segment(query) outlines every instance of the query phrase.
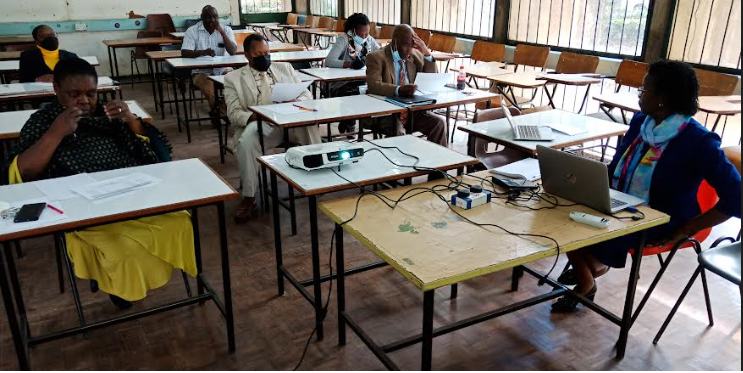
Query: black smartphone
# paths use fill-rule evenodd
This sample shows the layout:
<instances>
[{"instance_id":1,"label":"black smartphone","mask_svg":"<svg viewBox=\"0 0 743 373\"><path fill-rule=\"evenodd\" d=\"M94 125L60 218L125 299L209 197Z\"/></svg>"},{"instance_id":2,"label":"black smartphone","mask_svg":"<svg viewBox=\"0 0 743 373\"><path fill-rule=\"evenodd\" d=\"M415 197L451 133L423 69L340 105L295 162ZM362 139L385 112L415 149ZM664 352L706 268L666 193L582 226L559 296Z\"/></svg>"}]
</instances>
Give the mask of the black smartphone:
<instances>
[{"instance_id":1,"label":"black smartphone","mask_svg":"<svg viewBox=\"0 0 743 373\"><path fill-rule=\"evenodd\" d=\"M218 48L225 48L225 44L223 43L218 43Z\"/></svg>"},{"instance_id":2,"label":"black smartphone","mask_svg":"<svg viewBox=\"0 0 743 373\"><path fill-rule=\"evenodd\" d=\"M31 204L23 205L19 211L16 214L14 218L14 223L18 223L29 222L37 221L42 213L46 207L47 203L37 203Z\"/></svg>"}]
</instances>

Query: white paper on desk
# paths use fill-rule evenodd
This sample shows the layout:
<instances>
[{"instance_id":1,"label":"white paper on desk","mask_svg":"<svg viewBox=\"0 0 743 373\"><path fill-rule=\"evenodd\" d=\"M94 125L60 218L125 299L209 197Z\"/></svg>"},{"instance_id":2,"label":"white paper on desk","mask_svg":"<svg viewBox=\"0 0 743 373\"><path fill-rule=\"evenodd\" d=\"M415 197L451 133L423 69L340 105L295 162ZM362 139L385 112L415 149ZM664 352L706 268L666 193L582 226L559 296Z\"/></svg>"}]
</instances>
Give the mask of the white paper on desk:
<instances>
[{"instance_id":1,"label":"white paper on desk","mask_svg":"<svg viewBox=\"0 0 743 373\"><path fill-rule=\"evenodd\" d=\"M213 56L203 55L205 56L200 56L195 58L196 60L213 61L218 61L223 60L229 58L229 56Z\"/></svg>"},{"instance_id":2,"label":"white paper on desk","mask_svg":"<svg viewBox=\"0 0 743 373\"><path fill-rule=\"evenodd\" d=\"M545 125L556 131L560 132L569 136L574 136L583 133L588 132L587 129L563 123L549 123Z\"/></svg>"},{"instance_id":3,"label":"white paper on desk","mask_svg":"<svg viewBox=\"0 0 743 373\"><path fill-rule=\"evenodd\" d=\"M160 179L138 172L131 174L92 183L79 187L73 188L73 191L85 197L90 200L98 200L111 198L119 196L123 194L142 189L152 186L160 182Z\"/></svg>"},{"instance_id":4,"label":"white paper on desk","mask_svg":"<svg viewBox=\"0 0 743 373\"><path fill-rule=\"evenodd\" d=\"M541 175L538 160L534 158L528 158L523 160L493 169L496 173L509 177L523 176L527 181L534 181L540 179Z\"/></svg>"},{"instance_id":5,"label":"white paper on desk","mask_svg":"<svg viewBox=\"0 0 743 373\"><path fill-rule=\"evenodd\" d=\"M308 113L309 111L299 108L295 106L291 103L283 103L285 104L272 105L269 110L277 114L282 115L292 115ZM297 104L303 106L302 102Z\"/></svg>"},{"instance_id":6,"label":"white paper on desk","mask_svg":"<svg viewBox=\"0 0 743 373\"><path fill-rule=\"evenodd\" d=\"M9 232L21 229L27 229L68 218L67 213L61 214L49 208L45 208L37 221L20 223L15 223L12 218L4 219L0 219L0 233ZM38 199L26 200L11 203L11 208L20 208L24 205L38 203L46 203L62 211L66 211L64 207L59 201L50 201L44 198L40 198Z\"/></svg>"},{"instance_id":7,"label":"white paper on desk","mask_svg":"<svg viewBox=\"0 0 743 373\"><path fill-rule=\"evenodd\" d=\"M280 103L292 101L299 97L312 83L312 81L304 81L306 82L292 83L276 83L272 88L272 101L276 103Z\"/></svg>"},{"instance_id":8,"label":"white paper on desk","mask_svg":"<svg viewBox=\"0 0 743 373\"><path fill-rule=\"evenodd\" d=\"M89 174L85 173L67 177L43 180L34 183L39 190L50 200L56 200L63 201L80 196L74 192L73 189L82 187L89 184L96 182Z\"/></svg>"},{"instance_id":9,"label":"white paper on desk","mask_svg":"<svg viewBox=\"0 0 743 373\"><path fill-rule=\"evenodd\" d=\"M448 73L418 73L416 77L415 83L417 86L419 91L421 91L423 95L442 91L447 90L446 85L452 81L452 75Z\"/></svg>"},{"instance_id":10,"label":"white paper on desk","mask_svg":"<svg viewBox=\"0 0 743 373\"><path fill-rule=\"evenodd\" d=\"M99 77L98 80L98 86L109 86L114 85L114 81L109 77L103 76L105 77Z\"/></svg>"}]
</instances>

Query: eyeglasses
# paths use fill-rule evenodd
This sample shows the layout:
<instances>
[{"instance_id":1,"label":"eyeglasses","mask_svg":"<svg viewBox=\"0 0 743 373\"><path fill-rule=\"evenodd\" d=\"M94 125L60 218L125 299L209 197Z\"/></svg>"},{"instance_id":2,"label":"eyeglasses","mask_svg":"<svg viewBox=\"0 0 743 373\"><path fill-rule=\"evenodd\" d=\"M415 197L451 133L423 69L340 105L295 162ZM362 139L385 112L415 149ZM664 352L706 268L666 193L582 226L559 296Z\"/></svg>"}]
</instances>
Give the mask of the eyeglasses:
<instances>
[{"instance_id":1,"label":"eyeglasses","mask_svg":"<svg viewBox=\"0 0 743 373\"><path fill-rule=\"evenodd\" d=\"M645 87L642 86L638 88L638 95L640 95L640 96L647 93L652 93L652 91L645 88Z\"/></svg>"}]
</instances>

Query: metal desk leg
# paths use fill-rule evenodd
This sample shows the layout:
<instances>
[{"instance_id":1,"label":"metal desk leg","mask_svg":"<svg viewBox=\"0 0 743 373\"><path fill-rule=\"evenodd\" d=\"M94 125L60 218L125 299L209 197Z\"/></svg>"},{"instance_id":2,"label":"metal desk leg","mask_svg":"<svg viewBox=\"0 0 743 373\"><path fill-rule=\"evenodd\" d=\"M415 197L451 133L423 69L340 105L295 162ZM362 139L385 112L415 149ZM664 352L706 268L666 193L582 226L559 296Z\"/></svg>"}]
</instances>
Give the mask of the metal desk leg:
<instances>
[{"instance_id":1,"label":"metal desk leg","mask_svg":"<svg viewBox=\"0 0 743 373\"><path fill-rule=\"evenodd\" d=\"M344 255L343 230L341 225L337 224L335 226L336 256L337 288L337 301L338 323L338 335L339 345L346 345L346 325L343 313L345 312L345 282Z\"/></svg>"},{"instance_id":2,"label":"metal desk leg","mask_svg":"<svg viewBox=\"0 0 743 373\"><path fill-rule=\"evenodd\" d=\"M280 222L280 208L277 202L279 197L278 195L277 178L275 173L271 172L270 181L271 179L271 187L273 199L272 207L275 253L277 274L278 290L278 295L281 296L285 295L284 278L282 269L283 267L283 259ZM266 167L262 164L262 171L266 173Z\"/></svg>"},{"instance_id":3,"label":"metal desk leg","mask_svg":"<svg viewBox=\"0 0 743 373\"><path fill-rule=\"evenodd\" d=\"M20 318L20 323L25 324L20 327L25 327L26 331L25 336L30 337L30 328L27 320L24 300L22 294L18 275L16 269L10 243L4 243L5 248L4 248L8 269L8 273L13 291L13 295L16 301L17 310Z\"/></svg>"},{"instance_id":4,"label":"metal desk leg","mask_svg":"<svg viewBox=\"0 0 743 373\"><path fill-rule=\"evenodd\" d=\"M180 132L182 131L180 119L180 111L178 97L178 85L177 78L175 72L173 72L172 79L171 79L173 91L173 98L175 109L176 120L178 131Z\"/></svg>"},{"instance_id":5,"label":"metal desk leg","mask_svg":"<svg viewBox=\"0 0 743 373\"><path fill-rule=\"evenodd\" d=\"M311 232L312 262L314 299L313 303L315 310L315 314L317 334L317 340L319 341L323 340L324 335L323 330L323 310L322 293L320 269L319 248L318 226L317 217L317 201L315 196L309 196L309 203L310 224Z\"/></svg>"},{"instance_id":6,"label":"metal desk leg","mask_svg":"<svg viewBox=\"0 0 743 373\"><path fill-rule=\"evenodd\" d=\"M224 202L220 202L217 204L218 216L218 220L220 236L221 262L222 268L224 299L225 317L226 319L227 329L228 349L230 353L235 353L235 339L234 326L233 309L231 293L231 286L229 262L228 244L226 227Z\"/></svg>"},{"instance_id":7,"label":"metal desk leg","mask_svg":"<svg viewBox=\"0 0 743 373\"><path fill-rule=\"evenodd\" d=\"M267 212L269 211L268 198L268 179L266 169L262 168L261 172L262 192L262 199L264 206L264 211ZM257 130L261 147L261 154L265 155L265 151L263 131L262 124L262 117L258 115L257 122ZM276 203L276 201L273 202Z\"/></svg>"},{"instance_id":8,"label":"metal desk leg","mask_svg":"<svg viewBox=\"0 0 743 373\"><path fill-rule=\"evenodd\" d=\"M26 349L22 340L18 322L13 304L13 299L11 295L10 288L7 279L2 255L0 255L0 292L2 293L3 303L5 307L5 311L13 342L20 370L30 370ZM10 250L6 242L0 249L5 251Z\"/></svg>"},{"instance_id":9,"label":"metal desk leg","mask_svg":"<svg viewBox=\"0 0 743 373\"><path fill-rule=\"evenodd\" d=\"M429 290L424 293L423 315L422 332L422 344L421 367L421 371L430 371L432 367L433 319L434 313L434 302L435 290Z\"/></svg>"},{"instance_id":10,"label":"metal desk leg","mask_svg":"<svg viewBox=\"0 0 743 373\"><path fill-rule=\"evenodd\" d=\"M552 92L553 93L550 93L548 87L545 85L543 89L548 98L549 102L548 104L553 108L551 109L556 109L556 107L554 103L553 98L556 92L557 86L557 84L555 84L553 89Z\"/></svg>"},{"instance_id":11,"label":"metal desk leg","mask_svg":"<svg viewBox=\"0 0 743 373\"><path fill-rule=\"evenodd\" d=\"M451 108L448 106L447 105L445 113L446 117L446 133L447 139L450 135L450 132L449 134L450 128L450 120ZM451 136L453 140L453 131L451 135ZM455 127L456 125L456 118L455 120Z\"/></svg>"},{"instance_id":12,"label":"metal desk leg","mask_svg":"<svg viewBox=\"0 0 743 373\"><path fill-rule=\"evenodd\" d=\"M120 80L120 78L121 78L119 73L118 62L116 52L116 47L112 48L113 57L113 61L115 70L115 76L114 80Z\"/></svg>"},{"instance_id":13,"label":"metal desk leg","mask_svg":"<svg viewBox=\"0 0 743 373\"><path fill-rule=\"evenodd\" d=\"M296 206L295 201L294 189L289 183L288 189L290 208L290 215L292 234L294 236L298 235L297 228Z\"/></svg>"},{"instance_id":14,"label":"metal desk leg","mask_svg":"<svg viewBox=\"0 0 743 373\"><path fill-rule=\"evenodd\" d=\"M159 101L155 105L159 104L161 112L161 119L165 119L164 100L163 85L161 67L161 62L155 62L154 64L157 88L158 88L158 97ZM171 115L172 113L172 105L171 108Z\"/></svg>"},{"instance_id":15,"label":"metal desk leg","mask_svg":"<svg viewBox=\"0 0 743 373\"><path fill-rule=\"evenodd\" d=\"M109 61L109 67L112 78L113 79L115 80L118 77L113 76L114 74L114 70L112 52L112 47L108 46L107 49Z\"/></svg>"},{"instance_id":16,"label":"metal desk leg","mask_svg":"<svg viewBox=\"0 0 743 373\"><path fill-rule=\"evenodd\" d=\"M647 236L647 231L642 231L639 236L638 242L632 255L633 261L630 273L622 319L620 334L617 344L617 359L622 359L625 355L629 332L632 325L632 320L634 304L634 300L642 258Z\"/></svg>"},{"instance_id":17,"label":"metal desk leg","mask_svg":"<svg viewBox=\"0 0 743 373\"><path fill-rule=\"evenodd\" d=\"M720 121L722 117L722 115L718 115L711 130L713 132L715 132L716 129L719 124Z\"/></svg>"},{"instance_id":18,"label":"metal desk leg","mask_svg":"<svg viewBox=\"0 0 743 373\"><path fill-rule=\"evenodd\" d=\"M148 71L150 74L152 89L153 98L155 103L155 108L157 112L158 110L158 104L157 106L158 98L156 86L156 81L155 83L156 78L153 65L152 60L148 58L147 61L148 67Z\"/></svg>"},{"instance_id":19,"label":"metal desk leg","mask_svg":"<svg viewBox=\"0 0 743 373\"><path fill-rule=\"evenodd\" d=\"M183 97L182 103L183 107L184 117L183 124L186 130L187 138L188 143L191 143L192 139L191 137L189 111L189 105L188 99L186 95L186 91L190 89L190 85L192 84L192 77L189 77L188 80L189 87L187 88L184 80L184 89L181 93ZM193 106L193 102L189 103ZM177 93L174 94L177 95Z\"/></svg>"}]
</instances>

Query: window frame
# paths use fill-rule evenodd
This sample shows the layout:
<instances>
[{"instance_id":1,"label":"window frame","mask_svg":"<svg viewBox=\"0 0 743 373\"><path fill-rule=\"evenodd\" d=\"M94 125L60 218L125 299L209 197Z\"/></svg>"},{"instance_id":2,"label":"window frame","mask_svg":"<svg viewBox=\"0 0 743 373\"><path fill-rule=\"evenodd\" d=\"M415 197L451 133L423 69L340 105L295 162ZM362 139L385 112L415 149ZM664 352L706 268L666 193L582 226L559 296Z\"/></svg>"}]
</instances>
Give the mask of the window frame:
<instances>
[{"instance_id":1,"label":"window frame","mask_svg":"<svg viewBox=\"0 0 743 373\"><path fill-rule=\"evenodd\" d=\"M648 41L652 24L653 17L656 4L656 0L649 0L648 6L648 10L646 15L645 28L642 38L642 46L640 54L636 55L614 53L612 52L606 52L584 49L558 46L554 45L520 41L510 39L510 35L511 0L508 0L508 10L505 16L506 27L505 30L506 45L515 46L519 44L523 44L535 46L546 46L550 48L550 51L568 52L601 57L641 61L645 61L647 53Z\"/></svg>"},{"instance_id":2,"label":"window frame","mask_svg":"<svg viewBox=\"0 0 743 373\"><path fill-rule=\"evenodd\" d=\"M309 14L314 16L325 17L329 17L337 19L341 18L340 13L340 2L346 0L315 0L318 1L330 1L335 3L336 15L326 15L316 12L315 11L312 6L313 0L307 0Z\"/></svg>"},{"instance_id":3,"label":"window frame","mask_svg":"<svg viewBox=\"0 0 743 373\"><path fill-rule=\"evenodd\" d=\"M498 2L507 2L510 7L510 0L495 0L495 2L492 14L493 21L492 36L482 36L469 34L465 34L448 31L442 31L415 26L412 25L412 21L415 16L413 14L412 4L413 0L402 0L404 1L408 1L410 5L410 23L411 27L419 28L428 30L434 33L461 38L472 40L479 40L483 41L494 42L498 28L497 22L498 12ZM424 0L426 3L432 0ZM506 21L508 21L508 15L506 15Z\"/></svg>"},{"instance_id":4,"label":"window frame","mask_svg":"<svg viewBox=\"0 0 743 373\"><path fill-rule=\"evenodd\" d=\"M291 13L295 11L296 9L296 0L291 0L291 9L288 11L282 9L281 11L269 12L259 12L255 13L243 12L243 3L250 0L238 0L238 7L241 20L243 16L253 15L260 14L282 14ZM283 4L284 1L285 0L281 0ZM255 1L259 1L261 0L257 0Z\"/></svg>"},{"instance_id":5,"label":"window frame","mask_svg":"<svg viewBox=\"0 0 743 373\"><path fill-rule=\"evenodd\" d=\"M396 26L396 25L404 23L403 17L404 3L409 0L386 0L391 2L399 1L400 3L399 16L399 20L396 20L397 23L389 23L385 22L377 21L369 17L371 22L375 22L376 26L387 25ZM340 0L344 1L343 14L343 18L346 19L354 13L349 10L353 7L349 6L348 2L358 1L356 0ZM368 16L369 16L369 12L362 12ZM393 18L395 13L394 9L392 10ZM354 11L358 13L358 10ZM380 1L376 0L374 1Z\"/></svg>"}]
</instances>

